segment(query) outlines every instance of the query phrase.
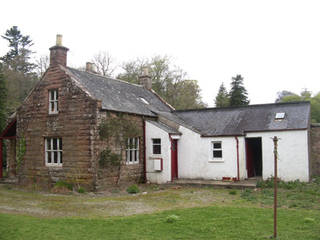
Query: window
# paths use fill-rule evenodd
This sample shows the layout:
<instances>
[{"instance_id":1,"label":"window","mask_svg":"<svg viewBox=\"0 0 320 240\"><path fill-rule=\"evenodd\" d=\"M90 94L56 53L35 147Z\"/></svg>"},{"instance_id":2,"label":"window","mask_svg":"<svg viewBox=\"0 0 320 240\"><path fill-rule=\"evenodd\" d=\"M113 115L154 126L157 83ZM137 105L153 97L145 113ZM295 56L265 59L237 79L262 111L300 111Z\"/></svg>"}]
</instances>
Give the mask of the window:
<instances>
[{"instance_id":1,"label":"window","mask_svg":"<svg viewBox=\"0 0 320 240\"><path fill-rule=\"evenodd\" d=\"M126 160L128 164L138 163L139 161L139 138L128 138L127 142L126 153Z\"/></svg>"},{"instance_id":2,"label":"window","mask_svg":"<svg viewBox=\"0 0 320 240\"><path fill-rule=\"evenodd\" d=\"M152 139L153 147L153 154L161 154L161 139L157 138L158 139Z\"/></svg>"},{"instance_id":3,"label":"window","mask_svg":"<svg viewBox=\"0 0 320 240\"><path fill-rule=\"evenodd\" d=\"M62 160L62 139L60 138L45 138L45 155L46 165L49 166L62 166L63 161Z\"/></svg>"},{"instance_id":4,"label":"window","mask_svg":"<svg viewBox=\"0 0 320 240\"><path fill-rule=\"evenodd\" d=\"M58 90L49 90L49 114L54 114L58 113Z\"/></svg>"},{"instance_id":5,"label":"window","mask_svg":"<svg viewBox=\"0 0 320 240\"><path fill-rule=\"evenodd\" d=\"M212 142L212 154L213 160L217 160L222 161L222 142Z\"/></svg>"},{"instance_id":6,"label":"window","mask_svg":"<svg viewBox=\"0 0 320 240\"><path fill-rule=\"evenodd\" d=\"M149 103L145 98L141 97L138 98L144 103L148 105L149 105Z\"/></svg>"},{"instance_id":7,"label":"window","mask_svg":"<svg viewBox=\"0 0 320 240\"><path fill-rule=\"evenodd\" d=\"M277 114L276 112L275 119L276 120L281 120L285 118L285 113L283 112L278 112Z\"/></svg>"}]
</instances>

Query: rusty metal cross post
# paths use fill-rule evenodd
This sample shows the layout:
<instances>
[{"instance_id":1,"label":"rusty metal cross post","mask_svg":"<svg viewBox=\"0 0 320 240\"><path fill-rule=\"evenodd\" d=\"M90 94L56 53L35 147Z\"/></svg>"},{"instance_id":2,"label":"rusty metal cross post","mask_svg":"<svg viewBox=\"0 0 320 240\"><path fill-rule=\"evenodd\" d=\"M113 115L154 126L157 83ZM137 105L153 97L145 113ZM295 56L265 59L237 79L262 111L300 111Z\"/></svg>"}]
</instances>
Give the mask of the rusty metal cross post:
<instances>
[{"instance_id":1,"label":"rusty metal cross post","mask_svg":"<svg viewBox=\"0 0 320 240\"><path fill-rule=\"evenodd\" d=\"M277 136L274 136L273 140L274 144L274 236L273 236L275 240L277 237L277 177L277 161L278 153L277 155L278 142L279 138L278 140Z\"/></svg>"}]
</instances>

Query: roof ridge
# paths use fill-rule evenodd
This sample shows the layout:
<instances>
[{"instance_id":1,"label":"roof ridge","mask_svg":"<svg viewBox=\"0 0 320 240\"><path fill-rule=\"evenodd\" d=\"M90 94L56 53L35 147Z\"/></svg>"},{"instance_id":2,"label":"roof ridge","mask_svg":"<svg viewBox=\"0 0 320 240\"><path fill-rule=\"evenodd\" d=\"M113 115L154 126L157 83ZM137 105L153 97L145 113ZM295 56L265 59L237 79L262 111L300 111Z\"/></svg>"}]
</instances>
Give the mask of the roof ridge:
<instances>
[{"instance_id":1,"label":"roof ridge","mask_svg":"<svg viewBox=\"0 0 320 240\"><path fill-rule=\"evenodd\" d=\"M310 104L310 101L294 101L292 102L288 102L274 103L256 104L247 105L241 106L237 106L221 107L205 108L191 109L179 110L175 110L172 112L178 112L176 113L183 112L202 111L213 110L226 110L243 108L258 107L264 106L281 105L285 105L302 104Z\"/></svg>"},{"instance_id":2,"label":"roof ridge","mask_svg":"<svg viewBox=\"0 0 320 240\"><path fill-rule=\"evenodd\" d=\"M106 80L112 80L117 81L131 85L136 86L142 88L144 87L142 86L141 85L129 82L123 80L110 77L103 76L99 74L86 71L73 68L69 67L66 67L66 68L77 71L92 75L102 78Z\"/></svg>"}]
</instances>

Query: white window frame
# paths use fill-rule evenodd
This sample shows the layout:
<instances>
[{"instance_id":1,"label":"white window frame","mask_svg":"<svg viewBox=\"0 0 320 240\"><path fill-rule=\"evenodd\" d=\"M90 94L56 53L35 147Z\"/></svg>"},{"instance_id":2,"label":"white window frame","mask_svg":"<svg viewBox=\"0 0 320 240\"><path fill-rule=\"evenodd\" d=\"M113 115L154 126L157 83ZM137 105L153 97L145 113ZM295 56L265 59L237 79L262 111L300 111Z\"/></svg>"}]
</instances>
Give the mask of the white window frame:
<instances>
[{"instance_id":1,"label":"white window frame","mask_svg":"<svg viewBox=\"0 0 320 240\"><path fill-rule=\"evenodd\" d=\"M58 90L56 89L51 89L53 90L49 90L49 114L57 114L58 112Z\"/></svg>"},{"instance_id":2,"label":"white window frame","mask_svg":"<svg viewBox=\"0 0 320 240\"><path fill-rule=\"evenodd\" d=\"M139 138L137 137L133 138L129 138L127 139L126 154L126 163L129 164L135 164L139 163ZM133 144L130 144L130 140L131 142Z\"/></svg>"},{"instance_id":3,"label":"white window frame","mask_svg":"<svg viewBox=\"0 0 320 240\"><path fill-rule=\"evenodd\" d=\"M45 160L46 166L57 166L61 167L63 163L62 158L63 151L62 148L62 138L54 138L49 137L45 138ZM57 142L57 147L55 150L53 147L53 141L56 140ZM57 154L57 163L54 163L54 158L56 152ZM49 158L49 154L51 157L51 161L50 163L48 162ZM61 150L60 147L60 141L61 143Z\"/></svg>"},{"instance_id":4,"label":"white window frame","mask_svg":"<svg viewBox=\"0 0 320 240\"><path fill-rule=\"evenodd\" d=\"M212 141L211 144L211 149L210 153L211 157L210 162L224 162L223 155L223 146L222 141ZM222 157L214 157L214 151L221 151L221 153ZM215 143L219 143L221 144L221 148L215 148L214 145Z\"/></svg>"},{"instance_id":5,"label":"white window frame","mask_svg":"<svg viewBox=\"0 0 320 240\"><path fill-rule=\"evenodd\" d=\"M161 138L152 138L152 154L155 155L161 155L162 150L161 143ZM160 153L154 153L154 148L155 144L156 146L160 146ZM154 143L154 140L160 140L160 143Z\"/></svg>"}]
</instances>

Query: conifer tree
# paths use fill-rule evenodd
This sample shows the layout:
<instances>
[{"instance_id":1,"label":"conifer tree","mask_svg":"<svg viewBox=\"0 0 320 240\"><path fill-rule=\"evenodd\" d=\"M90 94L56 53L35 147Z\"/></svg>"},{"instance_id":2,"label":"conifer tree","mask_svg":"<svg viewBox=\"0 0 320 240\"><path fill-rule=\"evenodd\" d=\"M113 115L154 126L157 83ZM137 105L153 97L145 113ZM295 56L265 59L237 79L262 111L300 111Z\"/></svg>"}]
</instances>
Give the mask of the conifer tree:
<instances>
[{"instance_id":1,"label":"conifer tree","mask_svg":"<svg viewBox=\"0 0 320 240\"><path fill-rule=\"evenodd\" d=\"M217 95L215 99L215 103L216 107L226 107L230 105L230 101L228 93L224 85L224 83L222 83L219 88L218 94Z\"/></svg>"},{"instance_id":2,"label":"conifer tree","mask_svg":"<svg viewBox=\"0 0 320 240\"><path fill-rule=\"evenodd\" d=\"M249 102L247 90L245 88L243 84L243 77L240 75L235 76L237 77L232 77L231 88L230 93L229 91L230 101L230 106L237 106L248 105L250 101Z\"/></svg>"}]
</instances>

